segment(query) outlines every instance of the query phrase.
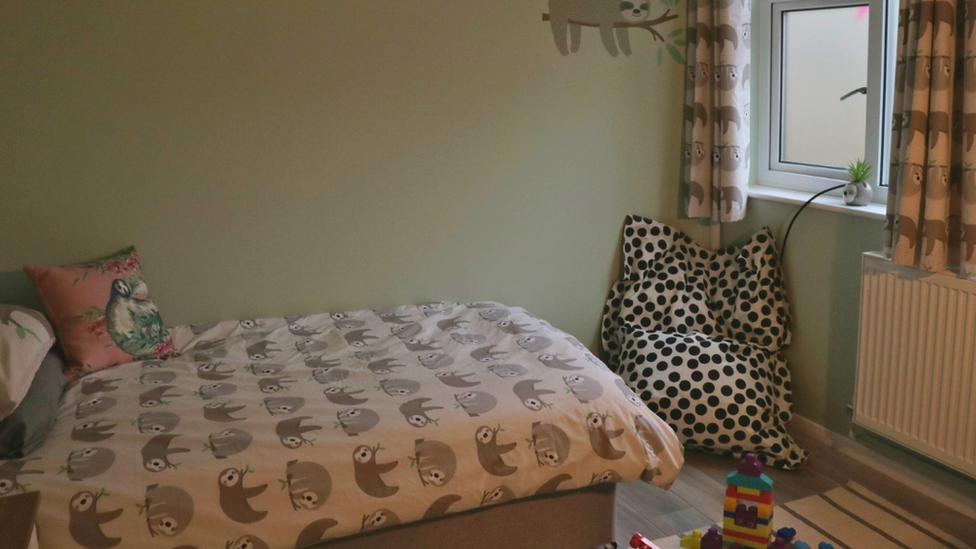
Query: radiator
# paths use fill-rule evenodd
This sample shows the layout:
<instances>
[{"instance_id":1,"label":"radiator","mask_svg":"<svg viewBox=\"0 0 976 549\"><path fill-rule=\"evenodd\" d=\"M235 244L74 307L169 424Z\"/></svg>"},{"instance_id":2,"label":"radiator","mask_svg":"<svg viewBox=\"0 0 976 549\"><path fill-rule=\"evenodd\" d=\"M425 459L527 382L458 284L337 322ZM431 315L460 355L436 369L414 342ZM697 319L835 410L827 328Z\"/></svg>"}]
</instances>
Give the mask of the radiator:
<instances>
[{"instance_id":1,"label":"radiator","mask_svg":"<svg viewBox=\"0 0 976 549\"><path fill-rule=\"evenodd\" d=\"M854 407L854 423L976 478L976 280L962 280L948 274L932 274L893 264L874 252L863 255L856 389Z\"/></svg>"}]
</instances>

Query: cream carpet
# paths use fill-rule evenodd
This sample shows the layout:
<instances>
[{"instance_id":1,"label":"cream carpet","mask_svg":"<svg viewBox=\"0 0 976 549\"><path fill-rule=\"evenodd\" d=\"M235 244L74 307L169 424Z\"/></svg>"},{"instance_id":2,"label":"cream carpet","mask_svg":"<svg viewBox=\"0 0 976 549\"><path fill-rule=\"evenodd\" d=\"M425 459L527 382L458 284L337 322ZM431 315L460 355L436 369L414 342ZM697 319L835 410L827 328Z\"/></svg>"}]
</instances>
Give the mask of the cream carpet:
<instances>
[{"instance_id":1,"label":"cream carpet","mask_svg":"<svg viewBox=\"0 0 976 549\"><path fill-rule=\"evenodd\" d=\"M774 528L793 527L797 533L796 539L804 541L815 549L820 541L826 541L838 549L974 549L974 547L955 538L857 484L852 482L846 486L774 507ZM679 536L674 536L654 541L662 549L679 549Z\"/></svg>"}]
</instances>

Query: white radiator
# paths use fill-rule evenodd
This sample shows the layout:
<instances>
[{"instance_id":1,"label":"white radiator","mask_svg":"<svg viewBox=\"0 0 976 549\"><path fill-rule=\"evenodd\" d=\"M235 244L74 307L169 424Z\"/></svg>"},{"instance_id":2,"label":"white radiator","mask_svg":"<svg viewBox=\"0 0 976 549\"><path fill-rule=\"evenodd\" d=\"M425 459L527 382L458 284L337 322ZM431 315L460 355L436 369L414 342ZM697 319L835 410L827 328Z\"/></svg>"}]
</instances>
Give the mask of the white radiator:
<instances>
[{"instance_id":1,"label":"white radiator","mask_svg":"<svg viewBox=\"0 0 976 549\"><path fill-rule=\"evenodd\" d=\"M976 281L959 279L947 274L928 274L913 268L897 266L875 253L863 255L856 390L854 408L854 423L972 476L976 476Z\"/></svg>"}]
</instances>

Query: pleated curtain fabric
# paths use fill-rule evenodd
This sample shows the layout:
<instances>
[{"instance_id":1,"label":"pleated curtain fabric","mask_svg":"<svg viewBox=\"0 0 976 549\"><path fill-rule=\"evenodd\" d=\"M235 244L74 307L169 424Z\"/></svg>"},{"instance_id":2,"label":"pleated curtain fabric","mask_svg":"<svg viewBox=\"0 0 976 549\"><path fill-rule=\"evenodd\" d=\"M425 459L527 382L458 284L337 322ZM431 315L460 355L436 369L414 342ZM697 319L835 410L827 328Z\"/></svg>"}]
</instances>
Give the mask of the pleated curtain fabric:
<instances>
[{"instance_id":1,"label":"pleated curtain fabric","mask_svg":"<svg viewBox=\"0 0 976 549\"><path fill-rule=\"evenodd\" d=\"M966 277L976 277L976 147L976 41L974 37L974 13L967 17L965 1L952 0L901 0L899 13L898 44L889 189L884 237L884 252L898 265L913 265L931 273L953 268ZM967 8L976 11L976 3Z\"/></svg>"},{"instance_id":2,"label":"pleated curtain fabric","mask_svg":"<svg viewBox=\"0 0 976 549\"><path fill-rule=\"evenodd\" d=\"M751 71L750 61L752 0L688 0L686 86L683 173L679 191L679 215L691 218L709 218L715 222L734 222L745 216L749 172L750 138L749 124Z\"/></svg>"}]
</instances>

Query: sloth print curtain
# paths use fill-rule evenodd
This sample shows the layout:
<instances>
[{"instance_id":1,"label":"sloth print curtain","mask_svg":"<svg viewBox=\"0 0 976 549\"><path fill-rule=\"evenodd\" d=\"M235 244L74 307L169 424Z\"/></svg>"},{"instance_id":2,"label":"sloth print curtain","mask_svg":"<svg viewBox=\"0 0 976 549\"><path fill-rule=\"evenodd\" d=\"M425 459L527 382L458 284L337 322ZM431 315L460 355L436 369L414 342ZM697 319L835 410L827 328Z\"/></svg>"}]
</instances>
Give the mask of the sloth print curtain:
<instances>
[{"instance_id":1,"label":"sloth print curtain","mask_svg":"<svg viewBox=\"0 0 976 549\"><path fill-rule=\"evenodd\" d=\"M681 216L693 218L709 218L716 222L731 222L741 220L745 213L749 170L750 50L751 45L750 26L752 0L688 0L686 89L683 167L679 204Z\"/></svg>"},{"instance_id":2,"label":"sloth print curtain","mask_svg":"<svg viewBox=\"0 0 976 549\"><path fill-rule=\"evenodd\" d=\"M902 0L900 4L888 207L884 233L884 249L887 256L902 265L914 265L926 271L941 271L951 267L966 277L976 277L976 149L974 145L976 126L976 44L973 13L976 4L967 4L960 0Z\"/></svg>"}]
</instances>

